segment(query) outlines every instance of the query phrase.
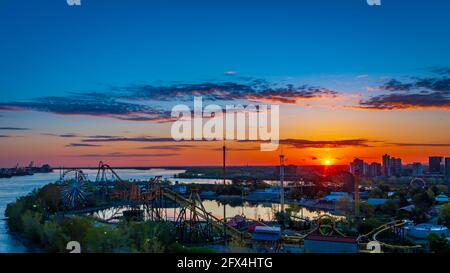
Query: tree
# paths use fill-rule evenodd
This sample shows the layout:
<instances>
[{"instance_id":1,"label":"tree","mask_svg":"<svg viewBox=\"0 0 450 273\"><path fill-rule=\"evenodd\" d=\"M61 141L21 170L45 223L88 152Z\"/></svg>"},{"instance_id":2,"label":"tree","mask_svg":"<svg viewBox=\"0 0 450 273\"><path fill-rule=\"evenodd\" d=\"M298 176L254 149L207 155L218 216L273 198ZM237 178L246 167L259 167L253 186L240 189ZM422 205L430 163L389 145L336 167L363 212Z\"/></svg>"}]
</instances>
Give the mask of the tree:
<instances>
[{"instance_id":1,"label":"tree","mask_svg":"<svg viewBox=\"0 0 450 273\"><path fill-rule=\"evenodd\" d=\"M417 207L418 207L425 211L429 211L428 210L431 206L433 204L434 200L427 192L423 191L420 191L422 192L416 194L412 197L414 205Z\"/></svg>"},{"instance_id":2,"label":"tree","mask_svg":"<svg viewBox=\"0 0 450 273\"><path fill-rule=\"evenodd\" d=\"M70 241L67 237L63 232L61 226L55 221L49 221L43 225L42 230L40 241L44 248L45 248L50 252L64 252L66 244Z\"/></svg>"},{"instance_id":3,"label":"tree","mask_svg":"<svg viewBox=\"0 0 450 273\"><path fill-rule=\"evenodd\" d=\"M351 213L352 209L352 204L351 200L347 197L341 197L337 199L335 203L335 207L336 211L341 213L345 215Z\"/></svg>"},{"instance_id":4,"label":"tree","mask_svg":"<svg viewBox=\"0 0 450 273\"><path fill-rule=\"evenodd\" d=\"M360 205L360 209L364 216L368 218L373 217L375 214L375 206L367 203L365 202L361 202Z\"/></svg>"},{"instance_id":5,"label":"tree","mask_svg":"<svg viewBox=\"0 0 450 273\"><path fill-rule=\"evenodd\" d=\"M383 223L379 220L375 218L369 218L364 221L360 222L357 227L358 232L362 235L366 234L370 232L376 228L382 225Z\"/></svg>"},{"instance_id":6,"label":"tree","mask_svg":"<svg viewBox=\"0 0 450 273\"><path fill-rule=\"evenodd\" d=\"M393 216L396 214L397 208L397 204L392 200L387 200L381 207L382 212L388 215Z\"/></svg>"},{"instance_id":7,"label":"tree","mask_svg":"<svg viewBox=\"0 0 450 273\"><path fill-rule=\"evenodd\" d=\"M48 184L39 190L38 195L38 199L43 203L43 207L50 212L54 213L55 212L59 210L61 202L61 188L59 185L53 184Z\"/></svg>"},{"instance_id":8,"label":"tree","mask_svg":"<svg viewBox=\"0 0 450 273\"><path fill-rule=\"evenodd\" d=\"M369 192L369 197L372 198L385 198L387 196L381 189L377 188L373 189L373 190Z\"/></svg>"},{"instance_id":9,"label":"tree","mask_svg":"<svg viewBox=\"0 0 450 273\"><path fill-rule=\"evenodd\" d=\"M447 204L442 205L440 209L439 210L439 217L444 224L448 227L450 227L450 203L445 203Z\"/></svg>"},{"instance_id":10,"label":"tree","mask_svg":"<svg viewBox=\"0 0 450 273\"><path fill-rule=\"evenodd\" d=\"M427 236L430 251L436 253L450 253L450 244L444 235L440 236L436 234L432 233Z\"/></svg>"},{"instance_id":11,"label":"tree","mask_svg":"<svg viewBox=\"0 0 450 273\"><path fill-rule=\"evenodd\" d=\"M60 224L63 232L72 241L77 241L83 244L84 239L88 231L94 227L93 221L89 218L85 217L65 217Z\"/></svg>"},{"instance_id":12,"label":"tree","mask_svg":"<svg viewBox=\"0 0 450 273\"><path fill-rule=\"evenodd\" d=\"M42 228L41 224L42 218L42 214L41 214L37 212L30 211L26 211L22 217L22 225L23 233L26 239L33 243L40 243L40 240L42 232Z\"/></svg>"}]
</instances>

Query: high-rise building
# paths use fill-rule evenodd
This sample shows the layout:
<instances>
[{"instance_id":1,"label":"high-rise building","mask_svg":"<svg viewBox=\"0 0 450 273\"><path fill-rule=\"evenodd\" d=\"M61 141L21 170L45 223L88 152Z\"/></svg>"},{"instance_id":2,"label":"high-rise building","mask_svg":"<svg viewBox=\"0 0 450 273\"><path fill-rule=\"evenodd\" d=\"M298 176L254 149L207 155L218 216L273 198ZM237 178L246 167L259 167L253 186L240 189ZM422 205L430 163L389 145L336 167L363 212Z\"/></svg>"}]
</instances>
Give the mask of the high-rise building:
<instances>
[{"instance_id":1,"label":"high-rise building","mask_svg":"<svg viewBox=\"0 0 450 273\"><path fill-rule=\"evenodd\" d=\"M447 182L450 183L450 158L446 157L445 160L445 177Z\"/></svg>"},{"instance_id":2,"label":"high-rise building","mask_svg":"<svg viewBox=\"0 0 450 273\"><path fill-rule=\"evenodd\" d=\"M353 162L350 163L350 172L354 175L363 175L364 173L364 161L360 159L356 158L355 158Z\"/></svg>"},{"instance_id":3,"label":"high-rise building","mask_svg":"<svg viewBox=\"0 0 450 273\"><path fill-rule=\"evenodd\" d=\"M395 157L391 158L391 173L392 175L396 175L400 176L402 173L402 162L400 158L396 158Z\"/></svg>"},{"instance_id":4,"label":"high-rise building","mask_svg":"<svg viewBox=\"0 0 450 273\"><path fill-rule=\"evenodd\" d=\"M366 176L370 176L370 165L368 163L364 162L363 169L363 175Z\"/></svg>"},{"instance_id":5,"label":"high-rise building","mask_svg":"<svg viewBox=\"0 0 450 273\"><path fill-rule=\"evenodd\" d=\"M379 163L374 162L370 164L369 169L369 176L374 177L382 176L381 175L381 164Z\"/></svg>"},{"instance_id":6,"label":"high-rise building","mask_svg":"<svg viewBox=\"0 0 450 273\"><path fill-rule=\"evenodd\" d=\"M430 156L429 159L429 172L432 173L440 173L441 171L441 167L442 157L440 156Z\"/></svg>"},{"instance_id":7,"label":"high-rise building","mask_svg":"<svg viewBox=\"0 0 450 273\"><path fill-rule=\"evenodd\" d=\"M383 175L387 177L391 176L391 157L388 155L386 154L382 156L382 169Z\"/></svg>"},{"instance_id":8,"label":"high-rise building","mask_svg":"<svg viewBox=\"0 0 450 273\"><path fill-rule=\"evenodd\" d=\"M418 162L414 162L412 166L412 175L416 177L418 176L422 176L423 174L423 168L422 164Z\"/></svg>"}]
</instances>

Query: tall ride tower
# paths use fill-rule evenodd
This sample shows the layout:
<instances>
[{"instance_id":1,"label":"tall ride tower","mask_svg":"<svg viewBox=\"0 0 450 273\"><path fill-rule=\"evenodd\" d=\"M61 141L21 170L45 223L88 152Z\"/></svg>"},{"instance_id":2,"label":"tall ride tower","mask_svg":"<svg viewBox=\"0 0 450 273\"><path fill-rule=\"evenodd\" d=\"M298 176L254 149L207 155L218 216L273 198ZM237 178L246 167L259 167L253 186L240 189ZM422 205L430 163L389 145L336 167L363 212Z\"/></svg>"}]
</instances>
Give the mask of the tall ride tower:
<instances>
[{"instance_id":1,"label":"tall ride tower","mask_svg":"<svg viewBox=\"0 0 450 273\"><path fill-rule=\"evenodd\" d=\"M280 207L281 212L284 213L284 170L284 155L282 154L280 154L280 191L280 202L281 206Z\"/></svg>"}]
</instances>

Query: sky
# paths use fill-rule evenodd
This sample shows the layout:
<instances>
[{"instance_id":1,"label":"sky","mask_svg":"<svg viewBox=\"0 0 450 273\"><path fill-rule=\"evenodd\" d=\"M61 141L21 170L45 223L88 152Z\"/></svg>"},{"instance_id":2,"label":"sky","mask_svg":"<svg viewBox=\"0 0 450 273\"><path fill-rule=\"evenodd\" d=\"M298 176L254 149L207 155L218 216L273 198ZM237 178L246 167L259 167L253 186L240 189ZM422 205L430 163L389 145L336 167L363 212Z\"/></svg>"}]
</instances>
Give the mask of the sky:
<instances>
[{"instance_id":1,"label":"sky","mask_svg":"<svg viewBox=\"0 0 450 273\"><path fill-rule=\"evenodd\" d=\"M328 160L333 164L347 164L355 158L379 162L384 152L402 158L405 163L426 162L430 155L450 156L450 1L382 0L380 6L369 6L365 0L254 1L136 0L81 0L81 6L69 6L65 0L38 1L26 0L3 0L0 6L0 166L9 167L34 161L39 164L48 163L54 166L95 166L99 160L119 166L220 165L222 141L172 141L170 132L173 121L170 117L171 108L180 103L192 105L194 96L202 96L205 104L249 104L268 103L280 106L280 143L288 164L308 165L323 164ZM229 165L276 165L281 149L271 152L260 152L258 142L227 141Z\"/></svg>"}]
</instances>

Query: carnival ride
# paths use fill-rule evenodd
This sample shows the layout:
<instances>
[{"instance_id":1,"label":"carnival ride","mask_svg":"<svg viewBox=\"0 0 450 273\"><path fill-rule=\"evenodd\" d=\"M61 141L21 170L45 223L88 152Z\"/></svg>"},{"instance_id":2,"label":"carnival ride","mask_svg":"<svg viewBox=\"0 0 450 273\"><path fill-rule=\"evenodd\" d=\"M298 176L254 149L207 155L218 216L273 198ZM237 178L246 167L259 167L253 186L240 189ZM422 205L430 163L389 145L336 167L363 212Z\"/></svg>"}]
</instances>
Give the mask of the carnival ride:
<instances>
[{"instance_id":1,"label":"carnival ride","mask_svg":"<svg viewBox=\"0 0 450 273\"><path fill-rule=\"evenodd\" d=\"M90 183L83 171L77 169L64 171L61 176L60 182L62 186L61 197L69 209L65 214L72 214L91 213L109 209L115 210L110 219L115 219L119 218L120 213L135 216L141 216L132 219L143 219L153 221L159 221L168 220L174 222L179 238L184 241L199 240L200 238L206 241L222 241L231 239L243 243L247 243L251 236L246 227L239 229L231 226L224 220L213 215L204 207L198 191L194 190L186 197L170 189L163 181L161 176L157 176L147 181L139 181L131 182L122 180L118 174L108 165L100 161L94 186L100 189L114 187L110 192L112 200L106 205L95 208L78 208L86 202L86 184ZM324 236L335 236L348 237L338 229L337 224L343 219L325 214L310 222L310 228L302 232L296 232L288 234L281 234L280 243L302 244L307 236L314 233ZM398 235L406 221L399 220L387 223L366 234L359 236L356 240L361 247L366 246L368 242L376 242L384 248L407 251L418 249L420 245L395 245L380 241L379 234L391 230ZM256 221L252 221L253 224L264 225L266 224ZM173 213L167 212L173 208ZM142 216L145 211L145 217Z\"/></svg>"},{"instance_id":2,"label":"carnival ride","mask_svg":"<svg viewBox=\"0 0 450 273\"><path fill-rule=\"evenodd\" d=\"M82 170L76 169L72 169L62 172L59 183L62 187L61 198L64 204L70 208L74 208L78 204L84 204L86 201L86 190L87 192L86 183L88 182L87 177Z\"/></svg>"}]
</instances>

